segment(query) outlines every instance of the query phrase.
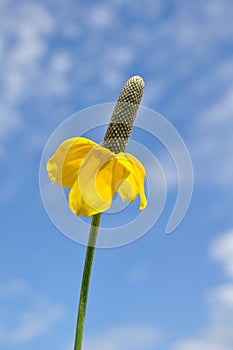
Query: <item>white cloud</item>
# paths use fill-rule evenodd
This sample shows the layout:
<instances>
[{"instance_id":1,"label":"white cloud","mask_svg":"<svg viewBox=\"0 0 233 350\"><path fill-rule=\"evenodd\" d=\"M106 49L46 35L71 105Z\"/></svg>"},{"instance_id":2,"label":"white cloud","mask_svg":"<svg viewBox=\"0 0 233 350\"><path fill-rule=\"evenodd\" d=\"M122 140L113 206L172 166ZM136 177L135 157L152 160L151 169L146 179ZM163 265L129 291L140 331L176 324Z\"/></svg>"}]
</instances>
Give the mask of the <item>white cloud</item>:
<instances>
[{"instance_id":1,"label":"white cloud","mask_svg":"<svg viewBox=\"0 0 233 350\"><path fill-rule=\"evenodd\" d=\"M212 105L203 113L200 121L200 127L208 130L209 129L219 128L231 126L232 124L233 102L233 86L229 90Z\"/></svg>"},{"instance_id":2,"label":"white cloud","mask_svg":"<svg viewBox=\"0 0 233 350\"><path fill-rule=\"evenodd\" d=\"M201 350L231 350L233 347L233 335L232 331L233 327L232 298L232 284L229 284L215 288L207 293L208 311L208 324L201 330L199 334L194 335L194 336L180 341L174 345L173 350L192 350L196 349Z\"/></svg>"},{"instance_id":3,"label":"white cloud","mask_svg":"<svg viewBox=\"0 0 233 350\"><path fill-rule=\"evenodd\" d=\"M51 59L51 67L54 71L64 73L62 72L66 72L71 68L72 64L71 58L69 53L62 51L64 52L59 52L52 56Z\"/></svg>"},{"instance_id":4,"label":"white cloud","mask_svg":"<svg viewBox=\"0 0 233 350\"><path fill-rule=\"evenodd\" d=\"M160 339L160 334L156 328L150 326L144 325L133 324L123 325L124 326L115 327L107 331L103 334L96 336L90 336L90 339L86 339L84 343L84 349L101 350L120 350L128 350L155 349Z\"/></svg>"},{"instance_id":5,"label":"white cloud","mask_svg":"<svg viewBox=\"0 0 233 350\"><path fill-rule=\"evenodd\" d=\"M94 26L95 29L106 29L106 27L110 25L113 20L113 15L111 7L107 6L107 4L103 5L95 6L91 9L90 8L88 19L91 26Z\"/></svg>"},{"instance_id":6,"label":"white cloud","mask_svg":"<svg viewBox=\"0 0 233 350\"><path fill-rule=\"evenodd\" d=\"M22 121L17 113L13 110L7 106L2 105L1 107L0 105L0 136L2 140L7 137L9 133L12 133L22 127Z\"/></svg>"},{"instance_id":7,"label":"white cloud","mask_svg":"<svg viewBox=\"0 0 233 350\"><path fill-rule=\"evenodd\" d=\"M232 85L232 57L219 57L222 43L227 46L233 26L230 16L231 1L225 0L220 2L212 0L207 3L199 0L195 3L178 0L172 11L168 11L167 2L146 0L143 12L141 1L135 1L133 8L125 1L112 1L102 4L77 4L71 1L57 4L53 1L46 3L32 2L24 0L17 5L12 1L2 1L0 13L2 46L0 51L3 69L1 92L1 102L4 109L0 131L5 136L0 145L1 153L4 153L5 140L18 131L25 143L28 128L34 134L44 132L37 128L46 129L51 121L42 119L45 114L43 109L50 105L52 113L56 114L56 109L73 110L65 99L74 92L77 103L85 104L106 101L107 98L116 99L120 87L131 74L145 74L146 84L144 102L158 107L162 101L169 106L167 115L169 119L189 116L194 104L195 122L191 125L190 119L185 120L191 127L193 143L190 142L198 165L198 172L205 168L202 164L206 164L213 169L210 185L230 185L233 174L233 169L228 160L232 144L231 138L225 135L226 123L231 128L232 101L230 93ZM23 107L35 104L36 117L42 122L33 123L31 116L23 113ZM225 156L216 153L216 149L221 149L215 139L225 141L224 148ZM153 20L162 12L167 13L166 19ZM223 125L220 137L217 135L219 122ZM211 128L204 130L204 119L207 125L212 124ZM29 148L23 152L35 152L35 147ZM220 171L216 171L215 166L218 162ZM213 98L209 99L208 91ZM216 88L221 89L221 95Z\"/></svg>"},{"instance_id":8,"label":"white cloud","mask_svg":"<svg viewBox=\"0 0 233 350\"><path fill-rule=\"evenodd\" d=\"M148 275L148 269L146 265L142 264L140 265L134 266L128 269L128 271L126 271L126 276L127 280L129 283L138 284L144 282Z\"/></svg>"},{"instance_id":9,"label":"white cloud","mask_svg":"<svg viewBox=\"0 0 233 350\"><path fill-rule=\"evenodd\" d=\"M4 101L16 106L27 98L35 88L34 82L40 73L40 67L41 61L45 56L47 49L49 36L53 33L54 26L52 17L45 7L40 4L34 4L24 1L20 5L15 7L15 11L10 11L10 5L1 13L2 34L4 45L4 59L3 84L2 88Z\"/></svg>"},{"instance_id":10,"label":"white cloud","mask_svg":"<svg viewBox=\"0 0 233 350\"><path fill-rule=\"evenodd\" d=\"M226 232L217 239L212 246L211 251L211 255L216 261L220 262L223 266L224 271L228 276L233 278L233 230L229 230L231 231Z\"/></svg>"},{"instance_id":11,"label":"white cloud","mask_svg":"<svg viewBox=\"0 0 233 350\"><path fill-rule=\"evenodd\" d=\"M0 346L10 346L24 344L38 337L52 329L55 324L63 319L65 315L65 308L61 305L50 300L46 297L40 295L30 287L26 281L16 278L0 286L0 298L4 303L4 307L2 308L0 324ZM19 307L12 307L12 302Z\"/></svg>"},{"instance_id":12,"label":"white cloud","mask_svg":"<svg viewBox=\"0 0 233 350\"><path fill-rule=\"evenodd\" d=\"M45 93L52 98L57 97L63 97L67 95L70 90L70 84L68 79L68 75L71 70L73 64L71 54L68 52L54 52L48 60L48 67L43 76L43 82L41 85L42 88L45 89Z\"/></svg>"},{"instance_id":13,"label":"white cloud","mask_svg":"<svg viewBox=\"0 0 233 350\"><path fill-rule=\"evenodd\" d=\"M25 129L25 122L30 123L30 117L23 110L24 102L27 105L35 99L37 103L44 105L46 99L63 96L68 93L69 80L67 75L71 69L72 63L70 53L63 50L57 50L49 55L49 49L50 41L54 34L56 20L54 12L49 10L46 5L25 0L17 5L13 1L1 2L0 7L0 19L1 23L0 34L2 39L1 50L1 64L2 68L0 88L1 107L0 114L0 132L1 140L0 147L4 155L4 145L14 133L24 133Z\"/></svg>"},{"instance_id":14,"label":"white cloud","mask_svg":"<svg viewBox=\"0 0 233 350\"><path fill-rule=\"evenodd\" d=\"M196 165L196 179L200 181L198 182L209 186L217 185L226 188L232 188L233 166L229 160L231 157L233 146L232 132L233 124L232 116L233 112L233 76L231 85L226 83L227 88L217 96L211 104L198 113L192 121L190 128L192 135L192 139L190 143L191 154ZM224 80L223 76L226 74L224 73L221 78Z\"/></svg>"},{"instance_id":15,"label":"white cloud","mask_svg":"<svg viewBox=\"0 0 233 350\"><path fill-rule=\"evenodd\" d=\"M221 343L216 343L216 339L211 340L209 339L206 340L204 339L200 340L196 340L184 341L182 342L173 349L178 350L221 350L230 350L230 348L226 347Z\"/></svg>"},{"instance_id":16,"label":"white cloud","mask_svg":"<svg viewBox=\"0 0 233 350\"><path fill-rule=\"evenodd\" d=\"M0 285L0 298L10 298L25 294L28 290L28 284L23 280L18 278L7 282L7 283Z\"/></svg>"},{"instance_id":17,"label":"white cloud","mask_svg":"<svg viewBox=\"0 0 233 350\"><path fill-rule=\"evenodd\" d=\"M15 328L9 329L0 329L2 336L0 336L0 343L9 345L10 344L19 344L28 342L37 337L49 331L56 323L62 319L64 315L64 311L63 307L54 305L43 306L40 310L38 310L21 314L18 324Z\"/></svg>"},{"instance_id":18,"label":"white cloud","mask_svg":"<svg viewBox=\"0 0 233 350\"><path fill-rule=\"evenodd\" d=\"M208 299L224 308L224 307L233 309L233 283L229 283L229 284L222 285L218 287L217 287L208 293L207 292Z\"/></svg>"},{"instance_id":19,"label":"white cloud","mask_svg":"<svg viewBox=\"0 0 233 350\"><path fill-rule=\"evenodd\" d=\"M192 350L196 349L201 350L231 350L233 347L233 335L232 331L233 327L233 273L233 262L232 258L233 254L233 229L215 240L210 249L211 256L217 261L221 263L225 273L231 278L230 282L214 287L206 293L205 297L208 307L208 322L204 328L197 334L189 338L181 340L174 345L171 349L178 350Z\"/></svg>"},{"instance_id":20,"label":"white cloud","mask_svg":"<svg viewBox=\"0 0 233 350\"><path fill-rule=\"evenodd\" d=\"M26 1L21 3L20 6L15 6L11 1L1 3L0 19L1 23L0 33L2 38L2 58L1 91L1 97L0 126L1 134L6 139L14 132L21 130L22 123L24 125L22 114L19 106L23 101L27 100L34 88L33 81L39 73L39 64L40 60L44 55L46 51L46 40L44 36L48 35L52 30L52 21L51 17L47 12L43 5L37 4L33 5ZM14 6L14 11L11 11L11 6Z\"/></svg>"}]
</instances>

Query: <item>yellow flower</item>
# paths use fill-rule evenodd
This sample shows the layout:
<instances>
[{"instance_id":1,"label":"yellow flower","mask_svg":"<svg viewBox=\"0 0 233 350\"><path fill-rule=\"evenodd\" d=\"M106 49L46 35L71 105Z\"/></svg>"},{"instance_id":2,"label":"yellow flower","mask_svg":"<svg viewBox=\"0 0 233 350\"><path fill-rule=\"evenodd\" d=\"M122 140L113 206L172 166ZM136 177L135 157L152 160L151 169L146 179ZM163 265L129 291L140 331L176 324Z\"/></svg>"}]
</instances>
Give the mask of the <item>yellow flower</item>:
<instances>
[{"instance_id":1,"label":"yellow flower","mask_svg":"<svg viewBox=\"0 0 233 350\"><path fill-rule=\"evenodd\" d=\"M71 138L61 143L53 156L48 160L47 165L48 176L50 180L65 188L70 188L69 197L69 204L70 208L76 215L89 216L105 211L111 206L112 199L117 191L123 200L134 201L138 194L140 195L140 210L145 208L147 204L144 189L145 170L142 164L135 157L130 154L121 152L116 154L92 141L81 136L76 138Z\"/></svg>"}]
</instances>

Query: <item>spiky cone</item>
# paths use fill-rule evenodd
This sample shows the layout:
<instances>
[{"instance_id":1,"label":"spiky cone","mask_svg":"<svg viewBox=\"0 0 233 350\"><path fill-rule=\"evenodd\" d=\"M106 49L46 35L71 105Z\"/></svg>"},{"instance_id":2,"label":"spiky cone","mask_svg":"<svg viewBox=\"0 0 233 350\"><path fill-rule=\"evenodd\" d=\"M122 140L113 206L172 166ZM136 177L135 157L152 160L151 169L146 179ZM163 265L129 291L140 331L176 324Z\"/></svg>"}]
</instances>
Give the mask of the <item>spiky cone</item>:
<instances>
[{"instance_id":1,"label":"spiky cone","mask_svg":"<svg viewBox=\"0 0 233 350\"><path fill-rule=\"evenodd\" d=\"M104 138L103 147L109 148L108 149L113 152L116 153L124 152L128 142L136 115L141 101L144 89L144 82L142 78L138 76L133 76L126 82L120 94L116 104L109 124Z\"/></svg>"}]
</instances>

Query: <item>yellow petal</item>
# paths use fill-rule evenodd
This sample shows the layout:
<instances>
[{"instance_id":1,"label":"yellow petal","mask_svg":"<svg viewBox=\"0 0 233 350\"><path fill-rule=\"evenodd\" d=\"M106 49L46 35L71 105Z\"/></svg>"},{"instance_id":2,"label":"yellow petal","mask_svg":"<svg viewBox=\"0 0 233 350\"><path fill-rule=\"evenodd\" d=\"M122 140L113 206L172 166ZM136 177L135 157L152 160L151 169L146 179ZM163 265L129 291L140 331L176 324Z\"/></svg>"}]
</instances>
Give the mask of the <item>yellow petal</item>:
<instances>
[{"instance_id":1,"label":"yellow petal","mask_svg":"<svg viewBox=\"0 0 233 350\"><path fill-rule=\"evenodd\" d=\"M89 216L99 212L105 211L110 207L113 197L116 192L119 181L129 176L129 169L119 162L116 155L107 149L100 147L98 148L94 148L86 157L80 168L78 175L78 179L73 186L69 196L69 203L72 211L77 215Z\"/></svg>"},{"instance_id":2,"label":"yellow petal","mask_svg":"<svg viewBox=\"0 0 233 350\"><path fill-rule=\"evenodd\" d=\"M144 189L145 170L143 166L138 159L131 155L131 154L125 153L127 154L123 154L129 163L128 166L131 170L128 176L120 185L118 189L118 192L123 200L127 200L131 202L133 202L138 194L140 195L140 205L139 209L141 210L145 208L147 204L147 201L145 196Z\"/></svg>"},{"instance_id":3,"label":"yellow petal","mask_svg":"<svg viewBox=\"0 0 233 350\"><path fill-rule=\"evenodd\" d=\"M85 217L93 215L107 210L110 206L114 195L118 191L123 200L134 201L137 195L140 194L140 209L143 209L147 204L144 192L144 185L145 171L142 165L136 158L129 154L120 153L116 154L90 140L80 137L78 138L72 138L65 141L60 145L55 153L48 161L46 165L49 179L64 187L71 188L69 195L69 204L72 211L77 215L81 215Z\"/></svg>"},{"instance_id":4,"label":"yellow petal","mask_svg":"<svg viewBox=\"0 0 233 350\"><path fill-rule=\"evenodd\" d=\"M72 188L69 193L69 205L72 212L78 216L82 215L82 216L86 217L94 215L102 211L100 211L89 205L87 203L84 199L80 190L78 180L77 178Z\"/></svg>"},{"instance_id":5,"label":"yellow petal","mask_svg":"<svg viewBox=\"0 0 233 350\"><path fill-rule=\"evenodd\" d=\"M88 139L81 137L71 138L61 143L55 153L48 161L46 167L48 172L48 176L51 181L56 183L61 186L67 188L71 188L77 178L78 171L83 160L90 150L95 147L99 147L99 145L92 141Z\"/></svg>"}]
</instances>

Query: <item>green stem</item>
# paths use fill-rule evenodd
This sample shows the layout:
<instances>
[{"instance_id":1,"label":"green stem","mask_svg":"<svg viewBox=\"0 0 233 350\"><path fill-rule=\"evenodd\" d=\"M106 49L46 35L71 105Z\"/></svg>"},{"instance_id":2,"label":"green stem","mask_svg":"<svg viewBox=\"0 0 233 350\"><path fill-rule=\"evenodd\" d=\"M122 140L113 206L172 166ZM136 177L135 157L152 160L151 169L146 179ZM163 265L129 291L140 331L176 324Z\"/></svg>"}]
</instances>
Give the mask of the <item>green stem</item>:
<instances>
[{"instance_id":1,"label":"green stem","mask_svg":"<svg viewBox=\"0 0 233 350\"><path fill-rule=\"evenodd\" d=\"M97 237L98 231L101 215L101 213L93 216L89 235L88 244L87 248L86 253L85 263L83 273L81 289L79 303L78 317L77 321L75 341L74 350L82 350L82 342L84 327L85 318L87 303L88 294L91 274L93 260L94 256Z\"/></svg>"}]
</instances>

